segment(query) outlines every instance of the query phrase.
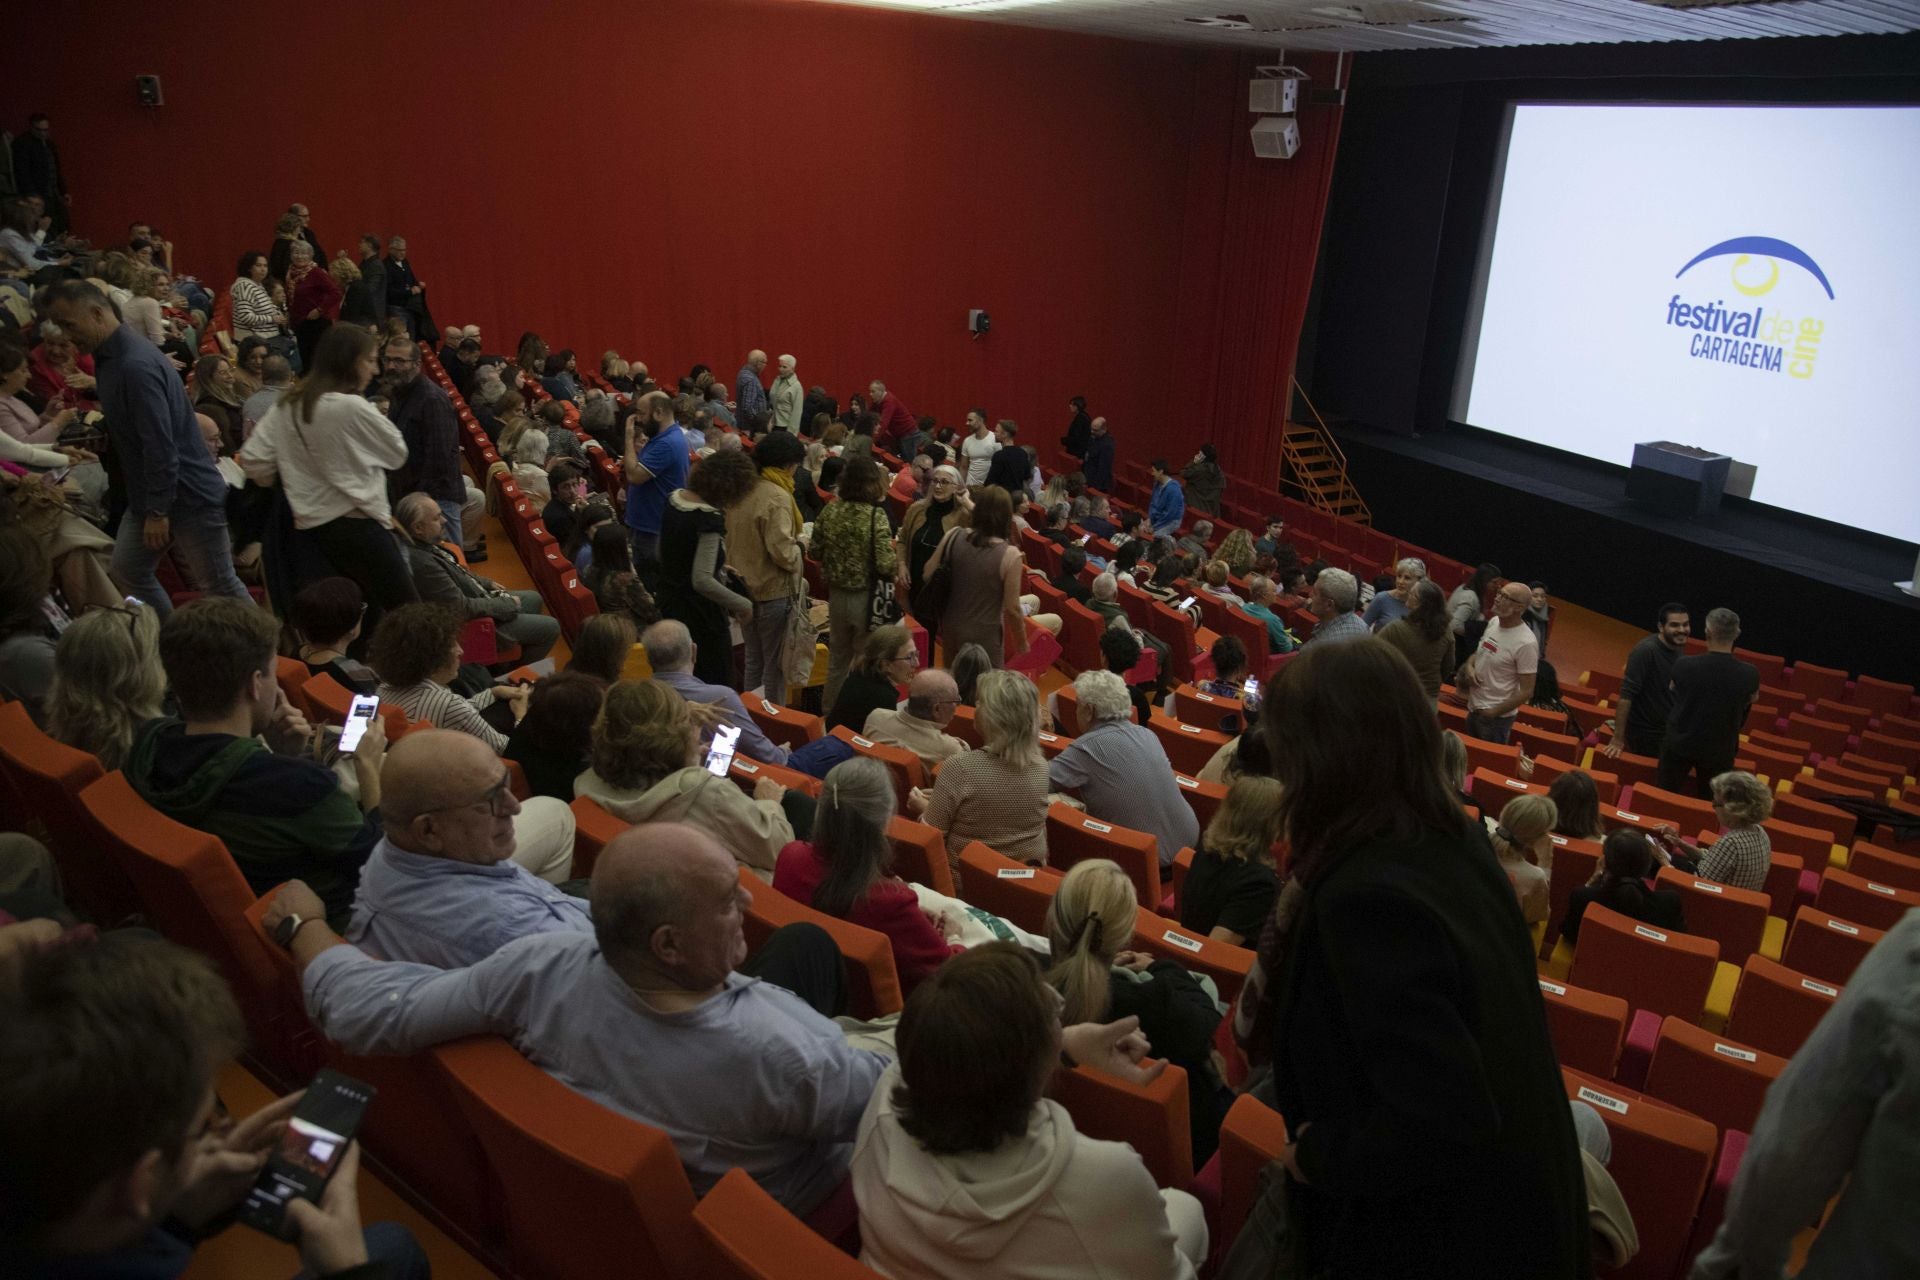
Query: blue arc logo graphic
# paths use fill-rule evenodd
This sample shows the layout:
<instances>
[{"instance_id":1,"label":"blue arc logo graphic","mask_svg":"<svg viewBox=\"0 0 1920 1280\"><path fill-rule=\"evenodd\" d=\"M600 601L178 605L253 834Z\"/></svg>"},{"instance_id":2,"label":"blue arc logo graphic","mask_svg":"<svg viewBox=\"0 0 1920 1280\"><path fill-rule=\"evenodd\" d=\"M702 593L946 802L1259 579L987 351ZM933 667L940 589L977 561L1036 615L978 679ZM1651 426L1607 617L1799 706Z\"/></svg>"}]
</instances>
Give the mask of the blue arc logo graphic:
<instances>
[{"instance_id":1,"label":"blue arc logo graphic","mask_svg":"<svg viewBox=\"0 0 1920 1280\"><path fill-rule=\"evenodd\" d=\"M1834 298L1834 290L1820 266L1807 254L1796 246L1777 238L1758 236L1747 236L1725 240L1702 251L1686 263L1675 275L1676 280L1700 262L1713 257L1729 255L1758 255L1789 262L1806 270L1819 282L1830 299Z\"/></svg>"}]
</instances>

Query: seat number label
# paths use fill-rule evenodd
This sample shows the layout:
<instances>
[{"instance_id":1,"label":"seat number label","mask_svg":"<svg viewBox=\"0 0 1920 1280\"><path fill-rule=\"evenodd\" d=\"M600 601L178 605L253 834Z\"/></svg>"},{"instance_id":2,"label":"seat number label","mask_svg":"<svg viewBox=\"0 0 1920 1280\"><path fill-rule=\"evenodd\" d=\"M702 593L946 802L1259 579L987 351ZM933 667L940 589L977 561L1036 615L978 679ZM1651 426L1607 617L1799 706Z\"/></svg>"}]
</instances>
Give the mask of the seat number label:
<instances>
[{"instance_id":1,"label":"seat number label","mask_svg":"<svg viewBox=\"0 0 1920 1280\"><path fill-rule=\"evenodd\" d=\"M1757 1054L1753 1052L1722 1043L1716 1042L1713 1047L1715 1052L1724 1056L1740 1061L1752 1063L1757 1062Z\"/></svg>"},{"instance_id":2,"label":"seat number label","mask_svg":"<svg viewBox=\"0 0 1920 1280\"><path fill-rule=\"evenodd\" d=\"M1034 868L1002 868L997 870L997 877L1004 880L1013 879L1033 879L1037 875Z\"/></svg>"},{"instance_id":3,"label":"seat number label","mask_svg":"<svg viewBox=\"0 0 1920 1280\"><path fill-rule=\"evenodd\" d=\"M1634 931L1637 934L1661 942L1666 942L1670 940L1668 934L1636 924Z\"/></svg>"},{"instance_id":4,"label":"seat number label","mask_svg":"<svg viewBox=\"0 0 1920 1280\"><path fill-rule=\"evenodd\" d=\"M1163 941L1167 942L1184 950L1194 953L1199 953L1204 949L1201 941L1171 930L1163 932Z\"/></svg>"},{"instance_id":5,"label":"seat number label","mask_svg":"<svg viewBox=\"0 0 1920 1280\"><path fill-rule=\"evenodd\" d=\"M1623 1100L1582 1085L1577 1092L1578 1099L1621 1115L1627 1114L1630 1106Z\"/></svg>"}]
</instances>

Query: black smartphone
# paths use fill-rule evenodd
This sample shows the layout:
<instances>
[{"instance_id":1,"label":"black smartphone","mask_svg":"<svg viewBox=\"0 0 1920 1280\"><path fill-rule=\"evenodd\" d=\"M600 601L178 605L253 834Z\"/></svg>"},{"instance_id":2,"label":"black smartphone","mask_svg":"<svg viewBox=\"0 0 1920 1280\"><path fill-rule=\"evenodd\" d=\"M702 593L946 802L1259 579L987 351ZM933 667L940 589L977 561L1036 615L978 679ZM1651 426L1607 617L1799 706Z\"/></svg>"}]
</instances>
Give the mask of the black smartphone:
<instances>
[{"instance_id":1,"label":"black smartphone","mask_svg":"<svg viewBox=\"0 0 1920 1280\"><path fill-rule=\"evenodd\" d=\"M276 1149L272 1152L240 1208L239 1217L246 1224L278 1238L287 1238L286 1206L294 1198L317 1201L353 1139L375 1091L372 1086L325 1068L318 1072L293 1113Z\"/></svg>"}]
</instances>

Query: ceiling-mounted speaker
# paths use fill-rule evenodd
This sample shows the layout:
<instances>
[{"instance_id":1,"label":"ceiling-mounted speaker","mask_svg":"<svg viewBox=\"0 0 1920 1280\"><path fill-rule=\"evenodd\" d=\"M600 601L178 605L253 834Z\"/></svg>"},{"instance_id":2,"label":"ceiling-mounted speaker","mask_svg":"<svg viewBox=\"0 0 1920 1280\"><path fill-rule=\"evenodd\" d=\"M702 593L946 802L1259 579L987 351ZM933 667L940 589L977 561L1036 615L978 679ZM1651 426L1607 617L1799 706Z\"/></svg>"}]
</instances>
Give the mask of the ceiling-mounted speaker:
<instances>
[{"instance_id":1,"label":"ceiling-mounted speaker","mask_svg":"<svg viewBox=\"0 0 1920 1280\"><path fill-rule=\"evenodd\" d=\"M1268 115L1280 114L1289 115L1294 113L1298 105L1300 81L1294 79L1266 78L1256 78L1249 82L1249 110L1254 113Z\"/></svg>"},{"instance_id":2,"label":"ceiling-mounted speaker","mask_svg":"<svg viewBox=\"0 0 1920 1280\"><path fill-rule=\"evenodd\" d=\"M1300 146L1300 135L1296 119L1291 116L1263 117L1253 125L1250 132L1255 154L1261 158L1290 159L1296 154Z\"/></svg>"}]
</instances>

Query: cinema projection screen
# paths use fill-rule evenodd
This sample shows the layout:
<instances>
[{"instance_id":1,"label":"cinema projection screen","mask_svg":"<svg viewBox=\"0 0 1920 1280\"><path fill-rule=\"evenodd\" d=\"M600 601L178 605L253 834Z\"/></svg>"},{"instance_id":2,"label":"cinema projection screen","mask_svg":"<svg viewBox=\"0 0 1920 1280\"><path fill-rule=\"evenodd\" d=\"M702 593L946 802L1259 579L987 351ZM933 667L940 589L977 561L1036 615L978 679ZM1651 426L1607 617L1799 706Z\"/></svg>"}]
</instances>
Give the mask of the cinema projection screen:
<instances>
[{"instance_id":1,"label":"cinema projection screen","mask_svg":"<svg viewBox=\"0 0 1920 1280\"><path fill-rule=\"evenodd\" d=\"M1626 467L1635 442L1665 439L1721 452L1757 467L1752 500L1912 542L1920 541L1920 249L1912 227L1920 199L1920 107L1516 104L1496 177L1452 406L1455 421Z\"/></svg>"}]
</instances>

